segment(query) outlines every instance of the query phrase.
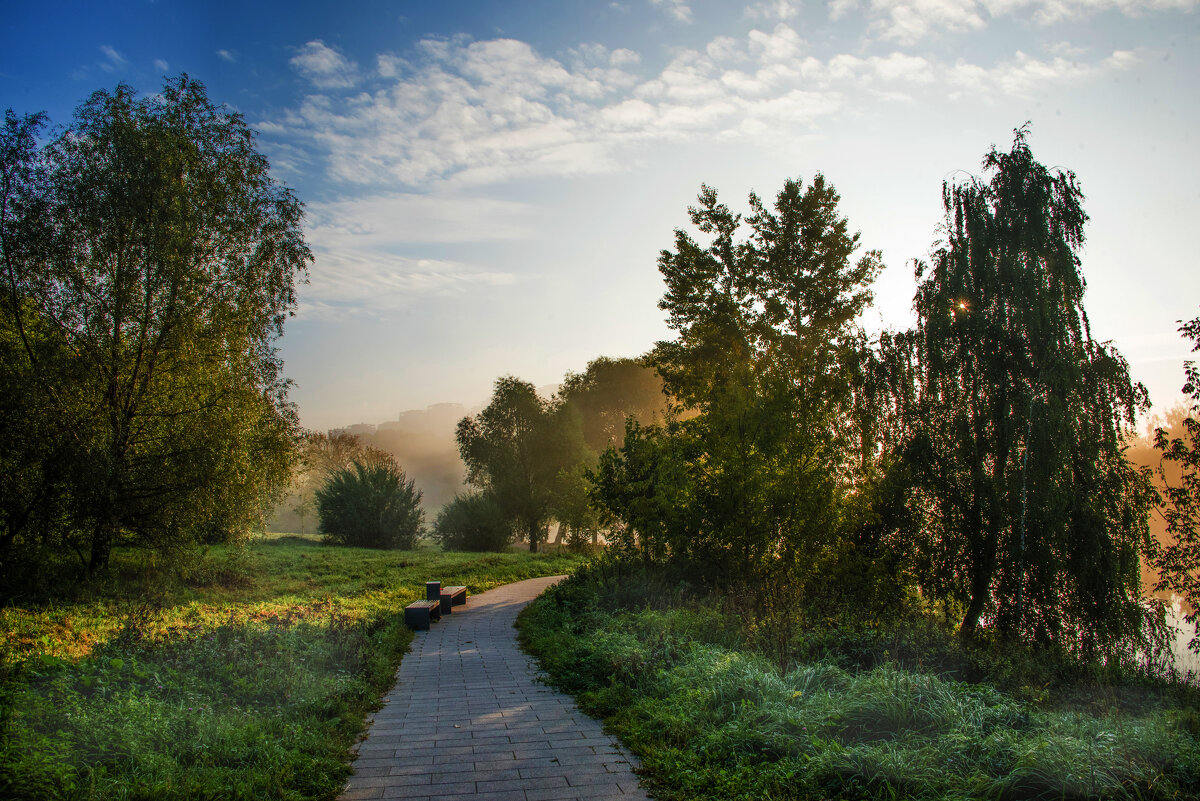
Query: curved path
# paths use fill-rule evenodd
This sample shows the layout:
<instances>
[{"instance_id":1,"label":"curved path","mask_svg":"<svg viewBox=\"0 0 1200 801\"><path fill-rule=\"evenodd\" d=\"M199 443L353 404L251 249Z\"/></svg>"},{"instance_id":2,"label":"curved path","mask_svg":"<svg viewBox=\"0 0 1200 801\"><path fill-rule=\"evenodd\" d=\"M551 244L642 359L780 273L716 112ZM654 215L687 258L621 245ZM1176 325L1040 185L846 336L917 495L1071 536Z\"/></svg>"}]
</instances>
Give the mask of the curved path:
<instances>
[{"instance_id":1,"label":"curved path","mask_svg":"<svg viewBox=\"0 0 1200 801\"><path fill-rule=\"evenodd\" d=\"M538 682L535 662L518 648L513 625L519 610L562 576L517 582L474 596L425 632L418 632L399 669L397 683L373 719L368 738L360 744L352 775L340 800L399 798L415 801L549 801L617 799L628 801L648 799L631 770L632 757L602 731L600 724L579 712L572 699Z\"/></svg>"}]
</instances>

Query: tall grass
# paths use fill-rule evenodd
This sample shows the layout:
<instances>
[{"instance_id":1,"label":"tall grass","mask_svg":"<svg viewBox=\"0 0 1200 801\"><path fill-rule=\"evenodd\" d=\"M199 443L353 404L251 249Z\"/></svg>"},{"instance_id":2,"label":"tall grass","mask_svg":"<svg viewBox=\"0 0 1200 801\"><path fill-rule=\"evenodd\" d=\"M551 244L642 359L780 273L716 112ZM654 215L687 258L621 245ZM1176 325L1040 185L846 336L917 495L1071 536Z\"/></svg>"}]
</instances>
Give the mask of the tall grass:
<instances>
[{"instance_id":1,"label":"tall grass","mask_svg":"<svg viewBox=\"0 0 1200 801\"><path fill-rule=\"evenodd\" d=\"M156 573L136 554L121 554L109 580L0 610L0 798L41 799L243 798L328 799L336 796L349 772L350 749L364 727L365 717L392 682L395 669L412 636L402 623L402 605L424 594L424 580L435 578L467 586L472 594L517 579L568 572L579 560L570 556L514 554L446 554L433 551L385 552L324 546L303 538L279 538L239 551L217 550L180 572L161 565Z\"/></svg>"},{"instance_id":2,"label":"tall grass","mask_svg":"<svg viewBox=\"0 0 1200 801\"><path fill-rule=\"evenodd\" d=\"M522 636L555 683L576 694L587 711L600 716L638 754L657 799L862 799L1075 798L1179 799L1200 797L1200 758L1194 689L1131 676L1129 686L1098 686L1086 671L1064 673L1037 692L1028 685L1049 675L1038 662L1021 665L1021 654L987 680L972 681L920 665L923 652L933 664L945 664L955 645L949 638L937 645L931 628L907 637L882 626L869 639L861 632L799 632L798 658L781 670L774 646L761 647L749 622L717 598L653 592L633 600L629 580L611 588L594 570L586 570L531 605L520 619ZM899 659L884 657L880 648L864 659L864 641L904 642ZM994 652L976 661L1000 660Z\"/></svg>"}]
</instances>

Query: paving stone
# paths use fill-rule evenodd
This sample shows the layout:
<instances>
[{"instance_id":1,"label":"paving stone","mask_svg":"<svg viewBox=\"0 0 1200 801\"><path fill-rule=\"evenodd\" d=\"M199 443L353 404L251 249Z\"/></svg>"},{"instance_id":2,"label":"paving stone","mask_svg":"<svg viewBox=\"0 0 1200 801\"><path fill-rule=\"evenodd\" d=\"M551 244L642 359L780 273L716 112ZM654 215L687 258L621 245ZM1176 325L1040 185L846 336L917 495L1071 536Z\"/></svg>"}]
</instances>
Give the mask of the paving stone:
<instances>
[{"instance_id":1,"label":"paving stone","mask_svg":"<svg viewBox=\"0 0 1200 801\"><path fill-rule=\"evenodd\" d=\"M360 745L352 776L338 801L395 797L407 801L567 801L571 799L649 801L633 773L636 763L595 721L583 715L571 699L538 682L537 664L517 647L513 624L520 609L559 578L543 578L514 583L476 596L424 632L417 632L382 708L372 716L369 737Z\"/></svg>"}]
</instances>

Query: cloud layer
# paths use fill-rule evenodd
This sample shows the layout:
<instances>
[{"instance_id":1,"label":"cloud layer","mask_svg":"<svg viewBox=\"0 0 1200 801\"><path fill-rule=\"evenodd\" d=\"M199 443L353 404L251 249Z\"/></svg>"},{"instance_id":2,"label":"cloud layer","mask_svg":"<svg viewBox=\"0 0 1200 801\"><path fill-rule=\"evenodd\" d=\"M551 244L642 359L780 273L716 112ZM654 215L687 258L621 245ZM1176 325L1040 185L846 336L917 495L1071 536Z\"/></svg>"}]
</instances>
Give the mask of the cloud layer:
<instances>
[{"instance_id":1,"label":"cloud layer","mask_svg":"<svg viewBox=\"0 0 1200 801\"><path fill-rule=\"evenodd\" d=\"M832 0L820 14L833 21L849 17L861 32L858 46L825 53L805 39L803 14L817 13L791 0L762 0L744 8L743 17L753 27L738 35L717 35L700 46L671 49L666 59L589 42L550 56L517 39L425 38L402 56L386 52L354 60L321 39L297 47L289 64L309 89L299 105L259 127L275 140L274 164L295 171L319 170L344 197L310 206L310 239L319 260L312 284L305 292L304 314L336 316L348 309L377 314L402 307L415 296L443 295L515 282L514 274L469 264L470 257L444 256L446 246L537 237L532 207L486 198L490 189L518 177L562 177L626 170L645 145L731 140L762 148L824 128L826 123L885 105L1030 98L1041 92L1086 85L1134 68L1145 56L1130 50L1091 51L1065 42L982 61L972 48L913 48L913 44L983 30L997 17L1009 16L1041 25L1106 12L1134 15L1162 8L1191 9L1199 0ZM651 0L659 15L681 23L695 23L689 4L675 0Z\"/></svg>"},{"instance_id":2,"label":"cloud layer","mask_svg":"<svg viewBox=\"0 0 1200 801\"><path fill-rule=\"evenodd\" d=\"M679 49L657 73L645 74L638 53L594 44L579 46L559 58L547 57L520 40L425 39L409 60L381 53L370 75L322 41L308 42L290 63L315 89L273 129L307 143L331 178L345 185L424 187L449 177L466 184L494 183L516 176L585 174L619 169L625 147L639 142L741 137L756 141L785 129L791 136L852 107L932 96L940 100L993 95L1025 96L1037 90L1091 80L1136 64L1136 54L1120 50L1094 57L1017 53L987 65L960 60L951 63L893 48L878 55L841 54L820 58L790 24L782 22L738 37L717 36L702 49ZM935 0L919 0L922 24L967 28L976 24L972 13L951 14L975 4ZM782 2L761 13L784 16L789 6Z\"/></svg>"}]
</instances>

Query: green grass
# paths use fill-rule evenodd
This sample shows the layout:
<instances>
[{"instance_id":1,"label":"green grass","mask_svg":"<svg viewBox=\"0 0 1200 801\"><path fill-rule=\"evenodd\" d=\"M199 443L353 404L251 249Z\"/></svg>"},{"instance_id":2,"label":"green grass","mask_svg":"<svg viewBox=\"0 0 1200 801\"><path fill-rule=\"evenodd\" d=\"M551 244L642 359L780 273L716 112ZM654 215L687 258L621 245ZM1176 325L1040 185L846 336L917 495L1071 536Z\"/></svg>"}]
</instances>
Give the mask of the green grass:
<instances>
[{"instance_id":1,"label":"green grass","mask_svg":"<svg viewBox=\"0 0 1200 801\"><path fill-rule=\"evenodd\" d=\"M215 548L203 558L168 565L139 553L118 553L110 576L100 583L58 587L45 598L0 609L0 798L43 799L239 798L334 799L349 773L350 749L364 728L365 717L392 683L394 671L412 636L402 622L402 605L423 595L427 578L467 586L472 594L512 581L572 571L580 558L555 554L451 554L430 550L387 552L325 546L305 537L275 537L238 549Z\"/></svg>"},{"instance_id":2,"label":"green grass","mask_svg":"<svg viewBox=\"0 0 1200 801\"><path fill-rule=\"evenodd\" d=\"M879 655L873 660L858 659L862 633L835 644L836 633L821 632L825 648L799 647L802 658L784 669L753 647L752 620L720 611L731 605L670 590L654 578L605 580L602 569L584 569L528 607L520 621L522 638L558 686L575 695L587 712L600 717L642 760L645 779L658 799L1062 799L1081 798L1180 799L1200 797L1200 754L1194 690L1130 677L1128 687L1091 682L1074 675L1032 693L1026 685L1042 671L1039 665L1004 667L1011 682L967 681Z\"/></svg>"}]
</instances>

